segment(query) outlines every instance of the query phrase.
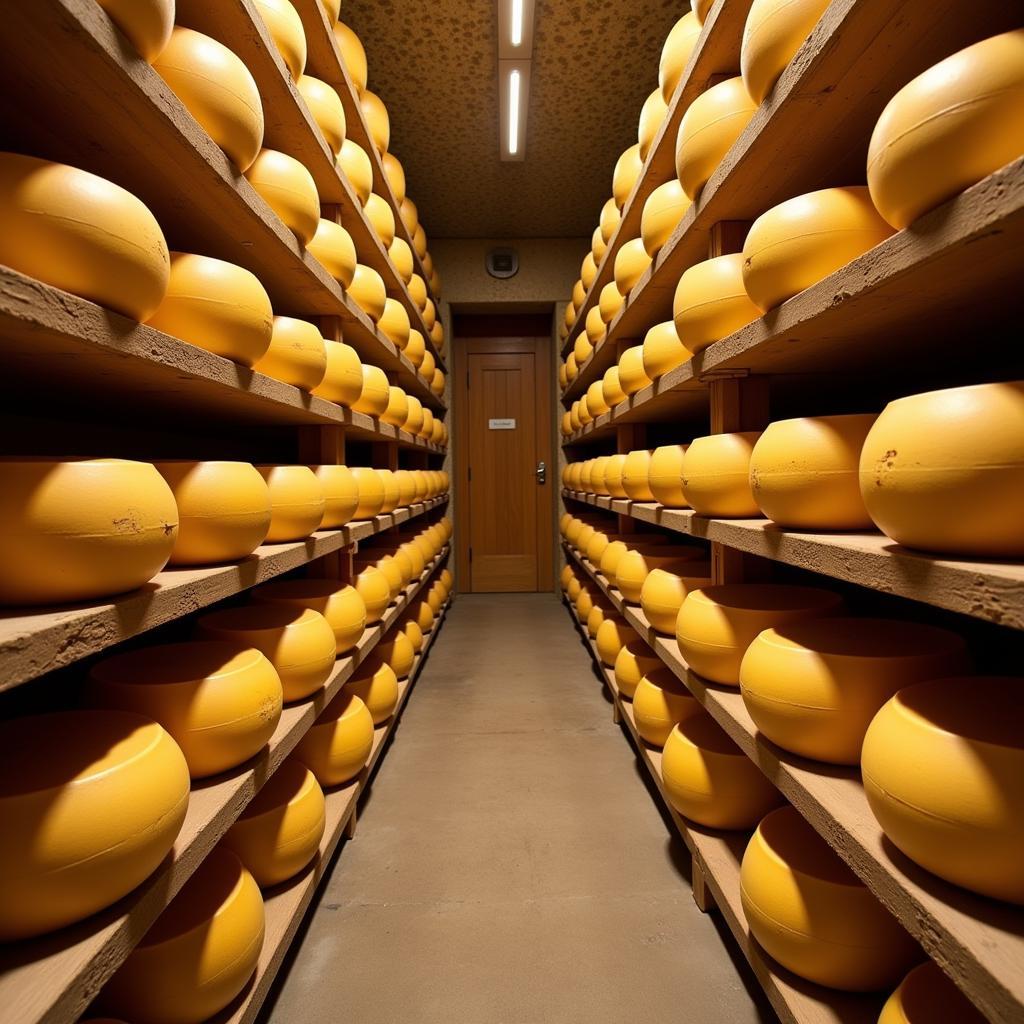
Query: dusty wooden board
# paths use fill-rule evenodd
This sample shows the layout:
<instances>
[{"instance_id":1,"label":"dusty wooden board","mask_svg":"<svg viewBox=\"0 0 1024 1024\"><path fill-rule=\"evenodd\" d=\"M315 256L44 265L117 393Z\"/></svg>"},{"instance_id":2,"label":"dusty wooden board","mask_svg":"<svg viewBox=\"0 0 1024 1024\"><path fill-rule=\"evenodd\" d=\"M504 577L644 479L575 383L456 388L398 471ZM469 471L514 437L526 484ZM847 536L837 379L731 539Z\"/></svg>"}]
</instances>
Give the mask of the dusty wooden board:
<instances>
[{"instance_id":1,"label":"dusty wooden board","mask_svg":"<svg viewBox=\"0 0 1024 1024\"><path fill-rule=\"evenodd\" d=\"M5 1008L5 1022L12 1024L74 1022L237 817L295 746L318 716L432 576L447 554L447 546L387 610L381 622L367 629L354 652L338 660L333 676L312 699L286 707L274 736L261 754L236 771L194 784L186 819L171 854L149 879L113 907L79 924L38 940L5 946L0 952L0 1001Z\"/></svg>"}]
</instances>

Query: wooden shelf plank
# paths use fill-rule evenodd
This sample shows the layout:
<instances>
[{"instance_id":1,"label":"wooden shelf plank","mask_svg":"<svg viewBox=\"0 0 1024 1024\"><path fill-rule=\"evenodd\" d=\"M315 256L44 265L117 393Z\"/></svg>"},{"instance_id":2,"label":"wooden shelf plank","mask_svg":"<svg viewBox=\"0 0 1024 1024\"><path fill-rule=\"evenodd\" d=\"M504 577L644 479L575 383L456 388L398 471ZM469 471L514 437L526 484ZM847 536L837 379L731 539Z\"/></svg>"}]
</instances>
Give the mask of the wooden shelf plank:
<instances>
[{"instance_id":1,"label":"wooden shelf plank","mask_svg":"<svg viewBox=\"0 0 1024 1024\"><path fill-rule=\"evenodd\" d=\"M447 546L387 611L381 622L367 629L354 652L337 660L334 675L312 699L287 706L267 747L257 757L233 772L194 783L186 819L169 857L148 880L112 907L79 924L33 941L7 945L0 952L0 997L8 1024L72 1024L78 1017L262 786L292 750L325 707L379 642L447 557Z\"/></svg>"}]
</instances>

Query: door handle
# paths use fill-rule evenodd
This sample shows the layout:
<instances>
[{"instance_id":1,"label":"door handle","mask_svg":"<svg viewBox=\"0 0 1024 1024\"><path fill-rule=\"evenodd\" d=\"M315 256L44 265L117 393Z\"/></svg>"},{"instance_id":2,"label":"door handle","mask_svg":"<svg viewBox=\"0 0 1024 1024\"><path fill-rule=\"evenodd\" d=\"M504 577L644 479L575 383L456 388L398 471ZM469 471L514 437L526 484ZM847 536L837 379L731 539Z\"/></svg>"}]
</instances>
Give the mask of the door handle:
<instances>
[{"instance_id":1,"label":"door handle","mask_svg":"<svg viewBox=\"0 0 1024 1024\"><path fill-rule=\"evenodd\" d=\"M544 461L540 461L535 472L536 472L537 481L540 486L546 483L546 472L547 468Z\"/></svg>"}]
</instances>

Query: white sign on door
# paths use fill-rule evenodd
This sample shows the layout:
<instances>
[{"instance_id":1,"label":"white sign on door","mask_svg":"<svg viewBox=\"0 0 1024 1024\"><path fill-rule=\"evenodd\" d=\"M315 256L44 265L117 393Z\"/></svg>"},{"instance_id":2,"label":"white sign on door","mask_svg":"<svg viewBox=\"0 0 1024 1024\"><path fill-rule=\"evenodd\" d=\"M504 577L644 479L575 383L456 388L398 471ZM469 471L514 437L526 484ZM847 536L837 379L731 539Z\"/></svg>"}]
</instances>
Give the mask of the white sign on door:
<instances>
[{"instance_id":1,"label":"white sign on door","mask_svg":"<svg viewBox=\"0 0 1024 1024\"><path fill-rule=\"evenodd\" d=\"M493 418L488 421L490 430L515 430L517 420L513 418Z\"/></svg>"}]
</instances>

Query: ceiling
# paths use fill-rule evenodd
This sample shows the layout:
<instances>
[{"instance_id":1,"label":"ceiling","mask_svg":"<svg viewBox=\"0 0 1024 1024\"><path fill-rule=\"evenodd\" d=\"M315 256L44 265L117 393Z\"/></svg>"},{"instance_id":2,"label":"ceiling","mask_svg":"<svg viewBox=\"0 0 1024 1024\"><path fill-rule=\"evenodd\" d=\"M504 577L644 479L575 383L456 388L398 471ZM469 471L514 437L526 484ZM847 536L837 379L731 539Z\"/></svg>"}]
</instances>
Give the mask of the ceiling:
<instances>
[{"instance_id":1,"label":"ceiling","mask_svg":"<svg viewBox=\"0 0 1024 1024\"><path fill-rule=\"evenodd\" d=\"M391 149L405 166L408 188L430 237L589 237L610 191L613 165L623 149L635 142L638 115L644 99L656 85L661 44L675 20L690 7L686 0L536 0L533 61L526 131L526 156L522 162L500 162L497 63L497 0L344 0L342 17L361 38L368 53L369 87L383 98L391 117Z\"/></svg>"}]
</instances>

